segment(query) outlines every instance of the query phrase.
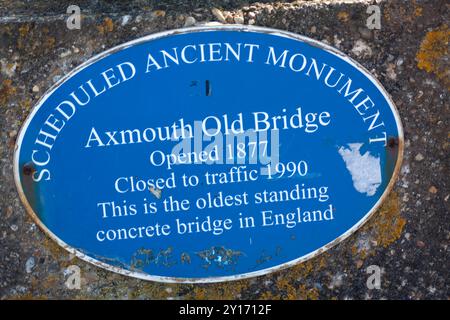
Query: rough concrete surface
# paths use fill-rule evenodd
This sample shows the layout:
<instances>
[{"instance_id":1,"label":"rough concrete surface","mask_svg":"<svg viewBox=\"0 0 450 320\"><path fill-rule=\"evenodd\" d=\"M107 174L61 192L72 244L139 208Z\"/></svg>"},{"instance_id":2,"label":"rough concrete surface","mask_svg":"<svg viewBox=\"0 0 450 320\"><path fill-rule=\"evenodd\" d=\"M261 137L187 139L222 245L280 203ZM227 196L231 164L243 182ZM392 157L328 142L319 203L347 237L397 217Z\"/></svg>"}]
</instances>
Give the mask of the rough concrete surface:
<instances>
[{"instance_id":1,"label":"rough concrete surface","mask_svg":"<svg viewBox=\"0 0 450 320\"><path fill-rule=\"evenodd\" d=\"M53 1L0 0L0 299L3 299L214 299L448 299L450 286L449 231L449 95L450 83L448 50L449 30L449 4L446 0L340 1L295 1L291 2L226 0L194 1L153 1L149 0L121 1ZM13 179L13 151L17 133L38 98L63 75L95 54L127 41L156 32L211 21L250 24L287 30L331 44L359 62L376 76L391 95L400 113L405 133L405 154L398 182L380 210L358 231L346 240L320 256L291 268L257 278L218 284L164 284L129 278L96 267L71 256L51 240L33 223L20 202ZM69 30L66 26L66 8L71 4L78 4L82 12L81 30ZM381 7L381 30L371 30L366 27L368 5L375 3ZM376 265L382 268L381 289L367 288L367 266ZM82 279L80 289L69 289L65 284L69 266L80 267Z\"/></svg>"}]
</instances>

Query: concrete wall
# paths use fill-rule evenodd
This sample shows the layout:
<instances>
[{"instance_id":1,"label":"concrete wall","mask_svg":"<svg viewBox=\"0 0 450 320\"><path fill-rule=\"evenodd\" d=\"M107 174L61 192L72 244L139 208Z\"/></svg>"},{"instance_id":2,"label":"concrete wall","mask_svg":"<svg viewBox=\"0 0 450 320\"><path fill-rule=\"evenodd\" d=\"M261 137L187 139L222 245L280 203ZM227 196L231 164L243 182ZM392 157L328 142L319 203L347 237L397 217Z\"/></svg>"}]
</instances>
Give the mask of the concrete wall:
<instances>
[{"instance_id":1,"label":"concrete wall","mask_svg":"<svg viewBox=\"0 0 450 320\"><path fill-rule=\"evenodd\" d=\"M47 1L37 2L1 0L0 6L0 297L4 299L25 298L76 298L183 299L188 298L269 299L341 299L345 298L368 299L390 298L401 299L448 298L449 290L449 176L449 93L450 83L448 53L449 30L448 25L449 7L445 0L378 1L381 11L381 29L370 30L366 27L368 6L376 1L329 1L259 2L234 0L188 1L127 1L112 5L105 1ZM405 131L405 153L402 170L396 186L378 213L355 234L337 246L316 258L286 270L252 279L220 284L196 285L161 284L129 278L103 270L74 258L50 240L30 219L20 201L14 184L12 160L16 135L22 123L39 97L55 82L74 67L108 48L150 33L211 21L252 24L287 30L331 44L361 63L381 81L398 107ZM66 6L77 3L83 16L80 30L69 30L66 26ZM381 289L368 290L366 268L372 264L382 268ZM82 280L80 289L69 289L65 284L68 266L80 267Z\"/></svg>"}]
</instances>

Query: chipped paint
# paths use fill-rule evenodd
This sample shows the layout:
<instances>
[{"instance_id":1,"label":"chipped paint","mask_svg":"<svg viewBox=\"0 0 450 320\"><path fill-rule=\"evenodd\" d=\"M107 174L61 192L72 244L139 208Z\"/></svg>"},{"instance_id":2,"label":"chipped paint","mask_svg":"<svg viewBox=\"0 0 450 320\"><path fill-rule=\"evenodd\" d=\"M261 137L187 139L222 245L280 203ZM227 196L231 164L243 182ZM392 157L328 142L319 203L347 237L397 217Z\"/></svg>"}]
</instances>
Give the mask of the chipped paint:
<instances>
[{"instance_id":1,"label":"chipped paint","mask_svg":"<svg viewBox=\"0 0 450 320\"><path fill-rule=\"evenodd\" d=\"M338 149L339 154L341 155L352 178L353 184L356 190L361 193L364 193L368 196L373 196L376 192L382 181L380 158L373 156L368 152L361 154L360 150L364 143L351 143L347 146L350 148L342 147Z\"/></svg>"},{"instance_id":2,"label":"chipped paint","mask_svg":"<svg viewBox=\"0 0 450 320\"><path fill-rule=\"evenodd\" d=\"M238 259L243 253L239 251L231 250L233 249L228 249L222 246L215 246L200 252L195 253L205 262L204 268L209 268L212 264L221 268L235 265L238 261Z\"/></svg>"},{"instance_id":3,"label":"chipped paint","mask_svg":"<svg viewBox=\"0 0 450 320\"><path fill-rule=\"evenodd\" d=\"M147 249L143 248L137 250L132 256L130 266L130 270L138 270L142 272L143 269L151 264L157 266L172 267L176 262L173 257L173 247L169 247L165 249L161 249L155 253L155 251L151 249Z\"/></svg>"}]
</instances>

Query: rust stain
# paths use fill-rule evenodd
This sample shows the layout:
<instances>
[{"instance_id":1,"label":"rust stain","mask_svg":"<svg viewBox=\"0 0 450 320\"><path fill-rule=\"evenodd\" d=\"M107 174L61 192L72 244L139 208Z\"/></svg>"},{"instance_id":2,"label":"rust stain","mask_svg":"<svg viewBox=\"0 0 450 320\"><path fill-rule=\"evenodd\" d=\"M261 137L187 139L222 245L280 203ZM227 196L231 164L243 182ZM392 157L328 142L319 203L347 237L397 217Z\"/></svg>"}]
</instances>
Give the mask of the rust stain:
<instances>
[{"instance_id":1,"label":"rust stain","mask_svg":"<svg viewBox=\"0 0 450 320\"><path fill-rule=\"evenodd\" d=\"M401 160L402 154L398 153L403 149L404 145L404 141L398 137L389 137L386 144L386 159L385 169L384 169L386 177L391 177L391 179L397 176L396 168L398 168L398 164Z\"/></svg>"},{"instance_id":2,"label":"rust stain","mask_svg":"<svg viewBox=\"0 0 450 320\"><path fill-rule=\"evenodd\" d=\"M27 163L23 165L22 170L23 175L28 176L32 175L35 171L35 168L34 168L32 163Z\"/></svg>"},{"instance_id":3,"label":"rust stain","mask_svg":"<svg viewBox=\"0 0 450 320\"><path fill-rule=\"evenodd\" d=\"M395 137L390 137L388 140L387 145L389 149L397 149L399 145L399 139L397 137L393 138Z\"/></svg>"},{"instance_id":4,"label":"rust stain","mask_svg":"<svg viewBox=\"0 0 450 320\"><path fill-rule=\"evenodd\" d=\"M30 161L20 166L21 168L21 177L22 181L21 181L23 192L26 197L36 216L40 220L44 219L43 212L44 212L42 204L40 201L39 190L39 184L33 180L33 175L36 170L33 163Z\"/></svg>"}]
</instances>

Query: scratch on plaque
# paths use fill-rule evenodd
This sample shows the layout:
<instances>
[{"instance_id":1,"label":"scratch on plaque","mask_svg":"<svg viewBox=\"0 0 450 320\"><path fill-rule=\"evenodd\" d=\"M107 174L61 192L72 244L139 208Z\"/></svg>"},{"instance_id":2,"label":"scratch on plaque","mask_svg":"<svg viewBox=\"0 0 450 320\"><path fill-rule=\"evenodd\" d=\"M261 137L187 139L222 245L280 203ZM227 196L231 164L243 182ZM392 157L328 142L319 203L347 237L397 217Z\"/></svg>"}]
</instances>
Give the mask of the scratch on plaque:
<instances>
[{"instance_id":1,"label":"scratch on plaque","mask_svg":"<svg viewBox=\"0 0 450 320\"><path fill-rule=\"evenodd\" d=\"M275 257L281 256L280 255L282 251L282 247L281 246L277 246L274 253L272 254L268 254L265 250L261 252L260 258L256 260L256 264L259 265L260 265L271 260Z\"/></svg>"},{"instance_id":2,"label":"scratch on plaque","mask_svg":"<svg viewBox=\"0 0 450 320\"><path fill-rule=\"evenodd\" d=\"M172 258L173 248L169 247L166 249L161 249L156 253L150 249L140 248L132 255L130 269L133 270L142 270L147 266L151 264L164 266L166 267L170 267L177 263Z\"/></svg>"},{"instance_id":3,"label":"scratch on plaque","mask_svg":"<svg viewBox=\"0 0 450 320\"><path fill-rule=\"evenodd\" d=\"M162 194L162 190L157 188L151 187L149 189L150 193L152 193L157 199L161 199Z\"/></svg>"},{"instance_id":4,"label":"scratch on plaque","mask_svg":"<svg viewBox=\"0 0 450 320\"><path fill-rule=\"evenodd\" d=\"M272 260L272 256L268 254L264 251L263 251L260 256L260 258L256 260L256 264L259 265L271 260Z\"/></svg>"}]
</instances>

